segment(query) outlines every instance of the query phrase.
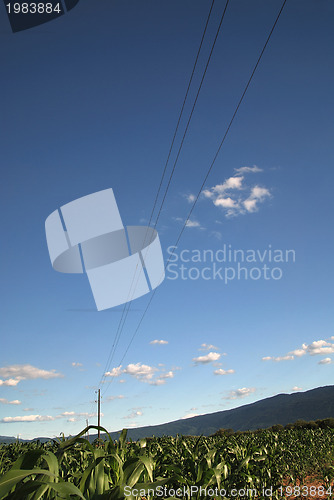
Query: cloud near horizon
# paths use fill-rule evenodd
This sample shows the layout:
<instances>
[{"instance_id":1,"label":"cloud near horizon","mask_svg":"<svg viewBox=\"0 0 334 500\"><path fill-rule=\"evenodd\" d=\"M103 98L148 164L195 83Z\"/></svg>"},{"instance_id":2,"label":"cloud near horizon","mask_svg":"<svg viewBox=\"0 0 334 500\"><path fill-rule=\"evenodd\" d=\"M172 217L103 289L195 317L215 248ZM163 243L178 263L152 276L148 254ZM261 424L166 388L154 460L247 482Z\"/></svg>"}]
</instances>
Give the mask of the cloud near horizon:
<instances>
[{"instance_id":1,"label":"cloud near horizon","mask_svg":"<svg viewBox=\"0 0 334 500\"><path fill-rule=\"evenodd\" d=\"M229 400L240 399L246 397L255 392L257 390L254 388L249 388L243 387L245 388L241 388L234 391L230 391L227 397L223 398L224 399L231 399Z\"/></svg>"},{"instance_id":2,"label":"cloud near horizon","mask_svg":"<svg viewBox=\"0 0 334 500\"><path fill-rule=\"evenodd\" d=\"M312 356L319 355L330 354L334 353L334 343L330 342L327 340L317 340L309 344L303 343L301 347L293 350L282 356L266 356L261 359L264 361L273 361L277 362L291 360L301 357L308 354ZM330 358L324 358L327 360L321 360L324 362L319 362L319 364L329 364Z\"/></svg>"}]
</instances>

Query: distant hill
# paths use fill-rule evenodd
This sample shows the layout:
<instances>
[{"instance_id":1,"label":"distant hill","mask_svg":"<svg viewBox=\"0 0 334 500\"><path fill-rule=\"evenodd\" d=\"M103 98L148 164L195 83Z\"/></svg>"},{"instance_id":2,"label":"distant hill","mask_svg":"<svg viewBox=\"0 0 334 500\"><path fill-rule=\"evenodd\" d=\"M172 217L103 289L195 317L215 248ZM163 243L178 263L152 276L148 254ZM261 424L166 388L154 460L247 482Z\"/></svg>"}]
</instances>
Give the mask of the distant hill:
<instances>
[{"instance_id":1,"label":"distant hill","mask_svg":"<svg viewBox=\"0 0 334 500\"><path fill-rule=\"evenodd\" d=\"M334 386L326 386L307 391L290 394L281 394L233 409L213 413L175 421L159 425L128 429L128 437L134 440L144 437L181 434L186 435L210 435L222 428L231 428L235 431L255 430L261 428L267 428L277 424L285 425L289 423L293 423L299 419L307 421L334 417ZM115 440L120 433L113 432L111 435Z\"/></svg>"},{"instance_id":2,"label":"distant hill","mask_svg":"<svg viewBox=\"0 0 334 500\"><path fill-rule=\"evenodd\" d=\"M236 431L255 430L261 428L267 428L277 424L285 425L300 420L309 421L334 417L334 386L326 386L307 391L290 394L281 394L233 409L213 413L153 426L140 427L128 430L128 437L135 440L145 437L169 435L169 436L182 435L202 435L209 436L221 428L230 428ZM109 433L113 439L117 439L121 431ZM16 438L6 438L0 437L0 442L6 442L2 439L11 439L16 442ZM91 441L98 435L90 435ZM103 421L104 426L108 428L108 423ZM44 441L48 439L39 438Z\"/></svg>"}]
</instances>

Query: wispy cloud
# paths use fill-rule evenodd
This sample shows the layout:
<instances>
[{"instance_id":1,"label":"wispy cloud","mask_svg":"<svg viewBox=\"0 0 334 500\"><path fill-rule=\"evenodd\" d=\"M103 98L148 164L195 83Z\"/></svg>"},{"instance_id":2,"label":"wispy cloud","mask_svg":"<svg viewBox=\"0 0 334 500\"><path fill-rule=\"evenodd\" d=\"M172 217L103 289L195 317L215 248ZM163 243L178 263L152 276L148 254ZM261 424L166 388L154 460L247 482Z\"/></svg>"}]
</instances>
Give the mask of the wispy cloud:
<instances>
[{"instance_id":1,"label":"wispy cloud","mask_svg":"<svg viewBox=\"0 0 334 500\"><path fill-rule=\"evenodd\" d=\"M231 369L225 370L220 368L220 369L215 370L214 373L216 375L227 375L235 373L235 370Z\"/></svg>"},{"instance_id":2,"label":"wispy cloud","mask_svg":"<svg viewBox=\"0 0 334 500\"><path fill-rule=\"evenodd\" d=\"M96 413L80 412L80 413L73 411L65 411L55 416L34 414L21 416L9 417L4 417L0 422L5 423L11 423L20 422L29 423L33 422L54 421L54 420L66 418L68 422L74 422L82 420L84 418L89 418L96 417ZM31 408L28 408L23 411L31 410ZM103 413L100 414L103 416Z\"/></svg>"},{"instance_id":3,"label":"wispy cloud","mask_svg":"<svg viewBox=\"0 0 334 500\"><path fill-rule=\"evenodd\" d=\"M255 392L257 390L254 388L249 388L243 387L245 388L241 388L234 391L230 391L230 392L227 397L223 398L224 399L231 399L229 400L239 399L247 397L251 394Z\"/></svg>"},{"instance_id":4,"label":"wispy cloud","mask_svg":"<svg viewBox=\"0 0 334 500\"><path fill-rule=\"evenodd\" d=\"M228 178L222 183L206 189L202 193L203 197L211 200L215 206L224 210L226 217L236 216L257 211L259 208L259 204L264 202L267 198L271 197L270 189L257 185L249 186L245 181L245 175L252 173L252 174L262 172L262 169L256 166L251 167L246 166L234 170L236 174Z\"/></svg>"},{"instance_id":5,"label":"wispy cloud","mask_svg":"<svg viewBox=\"0 0 334 500\"><path fill-rule=\"evenodd\" d=\"M212 236L218 240L221 241L223 237L222 233L219 231L211 231L210 234L210 236Z\"/></svg>"},{"instance_id":6,"label":"wispy cloud","mask_svg":"<svg viewBox=\"0 0 334 500\"><path fill-rule=\"evenodd\" d=\"M317 355L334 354L334 343L327 340L317 340L309 344L303 343L301 347L297 348L282 356L266 356L261 359L264 361L274 361L278 362L288 360L293 360L297 357L298 358L308 354L312 356ZM329 364L328 363L318 363L321 364ZM324 359L330 359L329 357Z\"/></svg>"},{"instance_id":7,"label":"wispy cloud","mask_svg":"<svg viewBox=\"0 0 334 500\"><path fill-rule=\"evenodd\" d=\"M63 377L62 373L57 373L56 370L46 370L35 367L29 364L23 365L12 365L0 368L0 386L16 386L20 381L30 379L39 379L37 378L47 379L59 377Z\"/></svg>"},{"instance_id":8,"label":"wispy cloud","mask_svg":"<svg viewBox=\"0 0 334 500\"><path fill-rule=\"evenodd\" d=\"M213 352L209 352L207 355L196 357L191 360L196 364L206 364L217 360L220 359L221 355L220 353Z\"/></svg>"},{"instance_id":9,"label":"wispy cloud","mask_svg":"<svg viewBox=\"0 0 334 500\"><path fill-rule=\"evenodd\" d=\"M67 422L76 422L80 421L84 418L92 418L97 416L96 412L91 413L85 412L65 411L53 418L67 418ZM103 416L103 413L101 413L101 416Z\"/></svg>"},{"instance_id":10,"label":"wispy cloud","mask_svg":"<svg viewBox=\"0 0 334 500\"><path fill-rule=\"evenodd\" d=\"M326 358L325 358L319 361L318 364L322 365L327 364L332 364L332 359L328 357Z\"/></svg>"},{"instance_id":11,"label":"wispy cloud","mask_svg":"<svg viewBox=\"0 0 334 500\"><path fill-rule=\"evenodd\" d=\"M124 369L121 364L118 368L114 368L110 371L105 373L105 376L110 377L117 377L123 374L129 375L137 380L141 382L148 383L151 385L162 385L166 383L166 379L174 377L173 369L167 372L161 370L162 366L158 367L147 365L139 362L127 365Z\"/></svg>"},{"instance_id":12,"label":"wispy cloud","mask_svg":"<svg viewBox=\"0 0 334 500\"><path fill-rule=\"evenodd\" d=\"M219 350L219 348L211 344L203 343L202 343L200 348L198 350L202 351L211 350Z\"/></svg>"},{"instance_id":13,"label":"wispy cloud","mask_svg":"<svg viewBox=\"0 0 334 500\"><path fill-rule=\"evenodd\" d=\"M118 366L111 369L113 370L105 372L105 376L112 377L116 377L120 376L123 372L122 369L122 365Z\"/></svg>"},{"instance_id":14,"label":"wispy cloud","mask_svg":"<svg viewBox=\"0 0 334 500\"><path fill-rule=\"evenodd\" d=\"M168 341L164 340L154 340L149 342L151 343L149 344L156 345L164 345L168 344Z\"/></svg>"},{"instance_id":15,"label":"wispy cloud","mask_svg":"<svg viewBox=\"0 0 334 500\"><path fill-rule=\"evenodd\" d=\"M263 361L267 361L271 360L277 362L291 360L295 359L294 358L294 356L288 355L284 355L286 356L281 356L275 357L267 356L262 358Z\"/></svg>"},{"instance_id":16,"label":"wispy cloud","mask_svg":"<svg viewBox=\"0 0 334 500\"><path fill-rule=\"evenodd\" d=\"M135 411L135 410L133 411L128 415L121 418L126 419L133 419L139 417L143 415L142 411L139 410Z\"/></svg>"},{"instance_id":17,"label":"wispy cloud","mask_svg":"<svg viewBox=\"0 0 334 500\"><path fill-rule=\"evenodd\" d=\"M161 374L160 374L158 378L150 382L151 385L162 385L166 383L166 379L173 378L174 376L174 374L172 370L168 371Z\"/></svg>"},{"instance_id":18,"label":"wispy cloud","mask_svg":"<svg viewBox=\"0 0 334 500\"><path fill-rule=\"evenodd\" d=\"M17 400L10 401L5 398L0 398L0 403L5 404L16 405L20 405L21 403L21 401Z\"/></svg>"},{"instance_id":19,"label":"wispy cloud","mask_svg":"<svg viewBox=\"0 0 334 500\"><path fill-rule=\"evenodd\" d=\"M196 220L192 220L188 219L186 223L186 227L191 228L199 228L203 229L202 228L201 224L197 221Z\"/></svg>"},{"instance_id":20,"label":"wispy cloud","mask_svg":"<svg viewBox=\"0 0 334 500\"><path fill-rule=\"evenodd\" d=\"M78 362L73 362L70 364L74 367L82 367L83 365L82 363Z\"/></svg>"},{"instance_id":21,"label":"wispy cloud","mask_svg":"<svg viewBox=\"0 0 334 500\"><path fill-rule=\"evenodd\" d=\"M253 173L258 173L263 171L262 169L255 165L251 167L247 166L233 169L235 170L235 171L238 175L242 174Z\"/></svg>"},{"instance_id":22,"label":"wispy cloud","mask_svg":"<svg viewBox=\"0 0 334 500\"><path fill-rule=\"evenodd\" d=\"M51 416L47 415L27 415L25 416L5 417L0 420L3 423L25 422L27 423L30 422L35 422L50 421L55 420L55 418Z\"/></svg>"},{"instance_id":23,"label":"wispy cloud","mask_svg":"<svg viewBox=\"0 0 334 500\"><path fill-rule=\"evenodd\" d=\"M199 415L200 414L194 413L189 413L184 416L179 418L182 419L186 419L195 417Z\"/></svg>"},{"instance_id":24,"label":"wispy cloud","mask_svg":"<svg viewBox=\"0 0 334 500\"><path fill-rule=\"evenodd\" d=\"M184 195L186 199L189 203L193 203L195 201L196 197L194 194L188 194Z\"/></svg>"},{"instance_id":25,"label":"wispy cloud","mask_svg":"<svg viewBox=\"0 0 334 500\"><path fill-rule=\"evenodd\" d=\"M11 379L3 380L0 379L0 386L4 385L5 386L15 386L23 379L17 379L9 378Z\"/></svg>"}]
</instances>

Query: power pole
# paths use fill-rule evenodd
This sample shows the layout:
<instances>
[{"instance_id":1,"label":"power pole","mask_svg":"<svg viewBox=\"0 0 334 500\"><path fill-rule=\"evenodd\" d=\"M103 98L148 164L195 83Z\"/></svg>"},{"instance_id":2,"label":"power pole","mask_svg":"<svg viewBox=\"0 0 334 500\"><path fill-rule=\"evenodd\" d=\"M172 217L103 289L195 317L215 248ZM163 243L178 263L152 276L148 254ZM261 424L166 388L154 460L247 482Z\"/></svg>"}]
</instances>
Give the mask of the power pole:
<instances>
[{"instance_id":1,"label":"power pole","mask_svg":"<svg viewBox=\"0 0 334 500\"><path fill-rule=\"evenodd\" d=\"M97 401L98 405L98 416L97 414L98 418L98 440L100 440L100 403L101 399L100 390L99 388L97 392L98 393L98 397Z\"/></svg>"},{"instance_id":2,"label":"power pole","mask_svg":"<svg viewBox=\"0 0 334 500\"><path fill-rule=\"evenodd\" d=\"M86 427L90 426L89 425L88 419L86 419ZM87 433L87 438L89 442L89 432L88 429L86 435Z\"/></svg>"}]
</instances>

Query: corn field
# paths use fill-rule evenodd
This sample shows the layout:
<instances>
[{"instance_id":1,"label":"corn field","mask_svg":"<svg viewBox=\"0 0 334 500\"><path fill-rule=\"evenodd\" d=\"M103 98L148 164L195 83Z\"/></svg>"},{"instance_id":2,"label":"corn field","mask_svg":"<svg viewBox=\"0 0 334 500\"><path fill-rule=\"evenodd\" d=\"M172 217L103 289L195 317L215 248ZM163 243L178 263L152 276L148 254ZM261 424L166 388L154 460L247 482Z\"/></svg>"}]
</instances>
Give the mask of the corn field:
<instances>
[{"instance_id":1,"label":"corn field","mask_svg":"<svg viewBox=\"0 0 334 500\"><path fill-rule=\"evenodd\" d=\"M99 429L90 425L75 437L46 443L35 442L0 445L0 499L16 500L63 499L117 500L126 499L171 499L192 500L196 499L269 498L279 499L285 496L282 486L304 485L307 477L316 478L327 498L332 498L330 487L334 478L334 429L297 429L275 432L268 430L229 435L205 437L163 437L142 439L136 442L127 441L126 430L122 431L118 441L114 442L103 427L99 428L107 434L104 442L92 444L82 436L90 429ZM307 498L298 487L287 496ZM311 493L311 498L319 498Z\"/></svg>"}]
</instances>

